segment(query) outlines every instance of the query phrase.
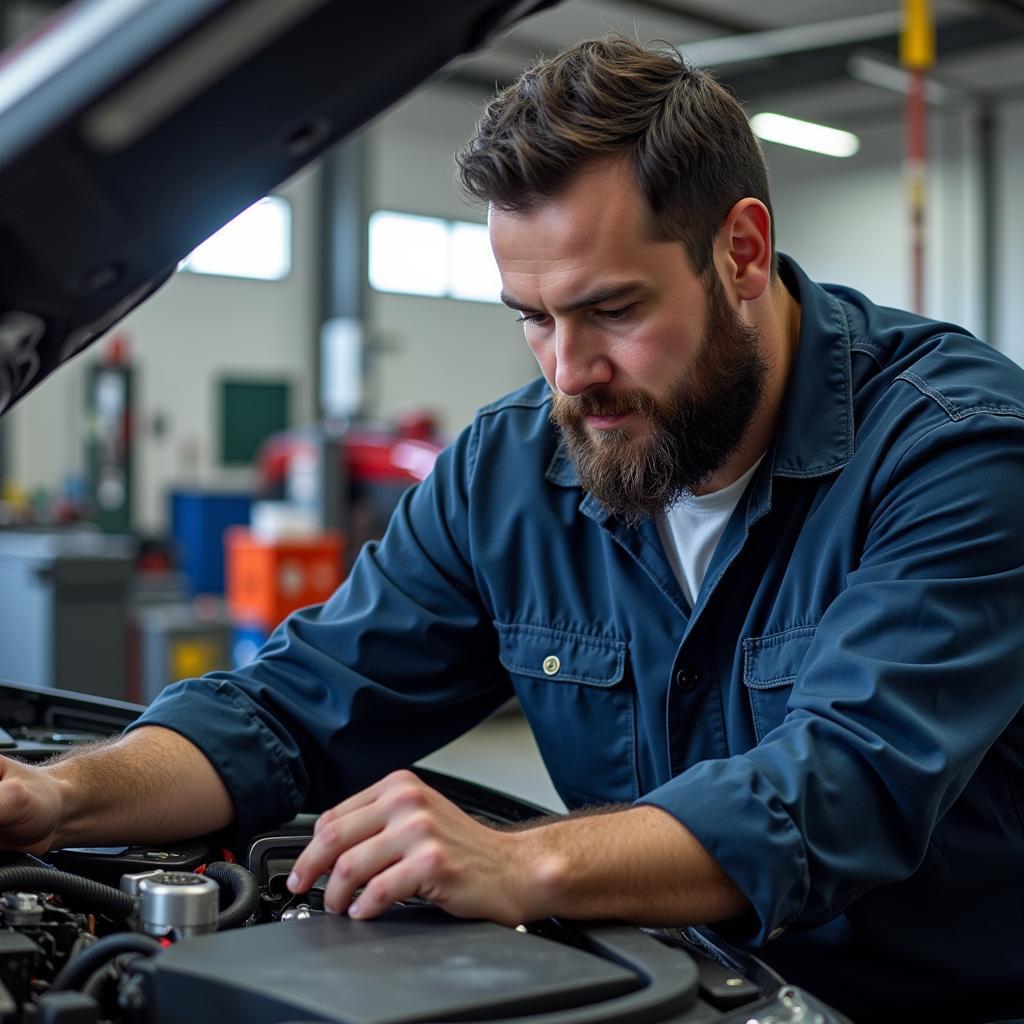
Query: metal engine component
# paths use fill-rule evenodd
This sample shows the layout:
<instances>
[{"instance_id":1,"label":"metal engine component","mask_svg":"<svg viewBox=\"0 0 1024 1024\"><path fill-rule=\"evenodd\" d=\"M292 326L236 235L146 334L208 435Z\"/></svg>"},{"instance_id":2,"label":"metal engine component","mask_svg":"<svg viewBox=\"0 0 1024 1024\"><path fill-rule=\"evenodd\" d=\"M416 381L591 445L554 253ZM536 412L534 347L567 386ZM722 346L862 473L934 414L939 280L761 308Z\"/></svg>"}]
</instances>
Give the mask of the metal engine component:
<instances>
[{"instance_id":1,"label":"metal engine component","mask_svg":"<svg viewBox=\"0 0 1024 1024\"><path fill-rule=\"evenodd\" d=\"M281 921L298 920L303 920L308 919L312 916L313 912L308 904L304 903L300 903L283 911L280 918Z\"/></svg>"},{"instance_id":2,"label":"metal engine component","mask_svg":"<svg viewBox=\"0 0 1024 1024\"><path fill-rule=\"evenodd\" d=\"M746 1024L828 1024L836 1018L826 1015L822 1006L800 989L786 985L777 992L776 1001L756 1015L750 1017Z\"/></svg>"},{"instance_id":3,"label":"metal engine component","mask_svg":"<svg viewBox=\"0 0 1024 1024\"><path fill-rule=\"evenodd\" d=\"M138 881L139 905L139 923L141 930L155 937L168 936L175 939L216 931L219 911L220 887L212 880L191 872L162 872Z\"/></svg>"},{"instance_id":4,"label":"metal engine component","mask_svg":"<svg viewBox=\"0 0 1024 1024\"><path fill-rule=\"evenodd\" d=\"M39 925L43 919L44 907L37 894L24 892L9 892L4 895L3 904L3 920L10 927L29 927Z\"/></svg>"},{"instance_id":5,"label":"metal engine component","mask_svg":"<svg viewBox=\"0 0 1024 1024\"><path fill-rule=\"evenodd\" d=\"M120 879L119 886L121 891L137 898L140 893L139 885L142 880L156 877L168 873L161 869L152 869L144 872L132 873L122 875Z\"/></svg>"},{"instance_id":6,"label":"metal engine component","mask_svg":"<svg viewBox=\"0 0 1024 1024\"><path fill-rule=\"evenodd\" d=\"M0 901L0 990L0 1018L10 1020L11 1005L3 999L4 989L17 1006L24 1006L32 997L36 979L53 977L76 951L84 949L92 940L92 936L86 933L87 921L85 916L48 902L40 893L14 889L4 892Z\"/></svg>"}]
</instances>

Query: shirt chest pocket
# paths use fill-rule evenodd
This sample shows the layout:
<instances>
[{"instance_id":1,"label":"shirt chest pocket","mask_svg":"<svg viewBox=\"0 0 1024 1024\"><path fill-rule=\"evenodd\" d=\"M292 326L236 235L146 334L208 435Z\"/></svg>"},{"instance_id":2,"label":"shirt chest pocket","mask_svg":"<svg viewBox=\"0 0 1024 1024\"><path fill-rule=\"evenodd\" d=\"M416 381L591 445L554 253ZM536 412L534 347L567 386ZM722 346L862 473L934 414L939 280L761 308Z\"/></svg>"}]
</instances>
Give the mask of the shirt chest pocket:
<instances>
[{"instance_id":1,"label":"shirt chest pocket","mask_svg":"<svg viewBox=\"0 0 1024 1024\"><path fill-rule=\"evenodd\" d=\"M743 639L743 678L750 704L756 741L760 742L767 733L781 724L786 714L790 695L797 675L813 639L817 627L811 625L796 627L764 636Z\"/></svg>"},{"instance_id":2,"label":"shirt chest pocket","mask_svg":"<svg viewBox=\"0 0 1024 1024\"><path fill-rule=\"evenodd\" d=\"M612 638L525 624L497 623L500 662L507 670L556 788L570 809L587 804L635 800L639 795L635 765L635 729L634 694L628 678L628 643Z\"/></svg>"}]
</instances>

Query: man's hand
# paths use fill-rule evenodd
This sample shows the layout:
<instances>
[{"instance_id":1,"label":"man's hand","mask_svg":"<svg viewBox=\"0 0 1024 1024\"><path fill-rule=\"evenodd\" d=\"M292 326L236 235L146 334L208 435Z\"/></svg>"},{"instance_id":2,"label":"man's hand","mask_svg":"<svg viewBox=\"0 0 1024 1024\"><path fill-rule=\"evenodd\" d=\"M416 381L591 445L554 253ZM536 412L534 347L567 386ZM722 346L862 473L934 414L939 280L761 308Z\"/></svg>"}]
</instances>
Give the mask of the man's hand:
<instances>
[{"instance_id":1,"label":"man's hand","mask_svg":"<svg viewBox=\"0 0 1024 1024\"><path fill-rule=\"evenodd\" d=\"M658 807L642 806L586 815L543 819L525 830L502 832L475 821L409 771L399 771L322 814L310 842L296 862L287 885L292 892L307 892L322 874L330 874L325 896L326 909L359 918L375 917L397 900L419 896L459 917L480 917L511 925L552 915L574 918L618 918L644 924L683 925L718 921L748 912L749 903L697 840L681 823ZM358 888L364 891L350 904Z\"/></svg>"},{"instance_id":2,"label":"man's hand","mask_svg":"<svg viewBox=\"0 0 1024 1024\"><path fill-rule=\"evenodd\" d=\"M296 862L288 883L293 892L306 892L323 873L331 872L325 895L326 909L358 918L375 917L397 900L418 896L460 917L482 917L512 925L544 915L531 909L529 869L522 859L524 833L502 833L477 822L409 771L398 771L319 816L311 842ZM350 902L358 888L364 889L354 904Z\"/></svg>"},{"instance_id":3,"label":"man's hand","mask_svg":"<svg viewBox=\"0 0 1024 1024\"><path fill-rule=\"evenodd\" d=\"M53 775L45 769L0 757L0 847L31 853L41 853L50 849L63 817L63 797L59 783Z\"/></svg>"}]
</instances>

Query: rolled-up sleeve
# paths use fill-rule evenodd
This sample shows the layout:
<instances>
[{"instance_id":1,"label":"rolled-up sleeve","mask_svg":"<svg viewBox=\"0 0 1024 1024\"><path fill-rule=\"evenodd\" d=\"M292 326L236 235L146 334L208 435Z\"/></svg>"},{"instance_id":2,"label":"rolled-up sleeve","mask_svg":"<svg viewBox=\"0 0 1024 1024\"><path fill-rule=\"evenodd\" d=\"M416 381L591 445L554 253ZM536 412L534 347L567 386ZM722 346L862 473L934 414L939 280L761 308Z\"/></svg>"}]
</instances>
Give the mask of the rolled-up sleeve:
<instances>
[{"instance_id":1,"label":"rolled-up sleeve","mask_svg":"<svg viewBox=\"0 0 1024 1024\"><path fill-rule=\"evenodd\" d=\"M751 941L759 945L789 926L812 926L836 916L868 888L909 877L923 861L935 828L967 784L981 760L1020 709L1024 661L1024 531L1020 528L1024 483L1024 422L1018 414L981 411L931 425L892 462L893 469L856 514L863 518L863 548L845 586L821 616L792 688L783 719L748 752L698 763L642 799L676 816L697 838L748 898L759 920Z\"/></svg>"},{"instance_id":2,"label":"rolled-up sleeve","mask_svg":"<svg viewBox=\"0 0 1024 1024\"><path fill-rule=\"evenodd\" d=\"M472 473L475 428L469 428L439 459L430 478L403 497L382 542L366 544L347 580L326 604L298 611L281 624L253 662L236 670L183 681L168 687L133 726L158 725L172 729L196 744L223 778L235 807L237 834L246 835L280 822L302 809L320 810L448 742L483 719L511 694L506 674L498 672L495 635L474 583L467 530L468 480Z\"/></svg>"}]
</instances>

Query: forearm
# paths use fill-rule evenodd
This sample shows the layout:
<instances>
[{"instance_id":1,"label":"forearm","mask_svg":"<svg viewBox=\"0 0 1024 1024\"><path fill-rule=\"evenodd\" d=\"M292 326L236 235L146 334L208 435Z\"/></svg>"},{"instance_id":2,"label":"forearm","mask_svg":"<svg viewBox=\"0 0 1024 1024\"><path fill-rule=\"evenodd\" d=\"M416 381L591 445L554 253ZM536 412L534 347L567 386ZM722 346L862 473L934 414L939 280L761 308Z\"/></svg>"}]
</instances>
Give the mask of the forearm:
<instances>
[{"instance_id":1,"label":"forearm","mask_svg":"<svg viewBox=\"0 0 1024 1024\"><path fill-rule=\"evenodd\" d=\"M331 873L323 900L327 910L365 919L382 913L396 901L418 895L457 916L484 917L507 925L555 915L571 918L618 918L645 924L681 925L712 922L738 916L749 910L747 901L696 839L676 819L658 808L647 806L567 818L547 819L519 830L496 829L472 817L410 772L399 770L320 815L310 843L297 860L287 884L292 893L304 893L326 872Z\"/></svg>"},{"instance_id":2,"label":"forearm","mask_svg":"<svg viewBox=\"0 0 1024 1024\"><path fill-rule=\"evenodd\" d=\"M524 904L530 917L554 915L570 918L615 918L648 925L681 926L725 920L751 911L747 900L694 836L678 820L656 807L642 806L609 813L561 819L515 834L520 863L527 865Z\"/></svg>"},{"instance_id":3,"label":"forearm","mask_svg":"<svg viewBox=\"0 0 1024 1024\"><path fill-rule=\"evenodd\" d=\"M61 811L53 846L116 842L159 842L199 835L228 825L233 817L233 806L223 783L209 761L195 745L171 730L155 726L139 728L112 742L73 755L51 764L45 769L57 781Z\"/></svg>"}]
</instances>

